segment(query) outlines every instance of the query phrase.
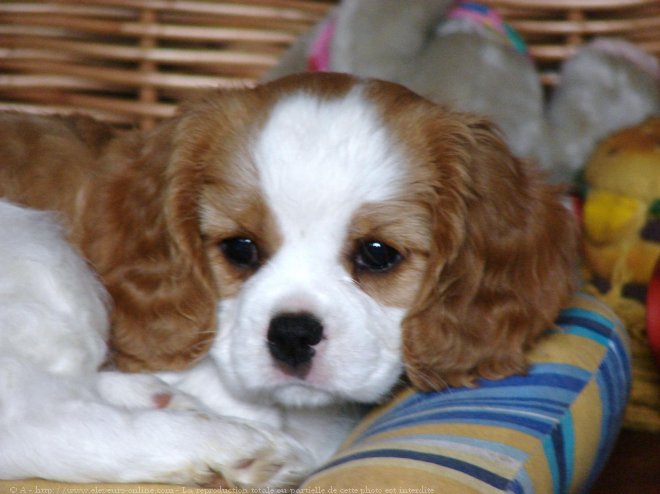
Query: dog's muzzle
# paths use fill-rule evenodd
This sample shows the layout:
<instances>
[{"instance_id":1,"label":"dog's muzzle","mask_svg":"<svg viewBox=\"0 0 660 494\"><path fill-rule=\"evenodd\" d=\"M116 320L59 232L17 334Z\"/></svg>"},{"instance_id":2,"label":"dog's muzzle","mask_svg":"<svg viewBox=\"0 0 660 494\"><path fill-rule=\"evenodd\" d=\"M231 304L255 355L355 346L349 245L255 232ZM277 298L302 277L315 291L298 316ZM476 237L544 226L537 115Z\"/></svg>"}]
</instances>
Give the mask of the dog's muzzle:
<instances>
[{"instance_id":1,"label":"dog's muzzle","mask_svg":"<svg viewBox=\"0 0 660 494\"><path fill-rule=\"evenodd\" d=\"M285 364L295 371L310 363L316 352L314 347L323 339L323 325L316 317L308 313L284 313L278 315L271 320L267 336L269 350L272 356L279 362Z\"/></svg>"}]
</instances>

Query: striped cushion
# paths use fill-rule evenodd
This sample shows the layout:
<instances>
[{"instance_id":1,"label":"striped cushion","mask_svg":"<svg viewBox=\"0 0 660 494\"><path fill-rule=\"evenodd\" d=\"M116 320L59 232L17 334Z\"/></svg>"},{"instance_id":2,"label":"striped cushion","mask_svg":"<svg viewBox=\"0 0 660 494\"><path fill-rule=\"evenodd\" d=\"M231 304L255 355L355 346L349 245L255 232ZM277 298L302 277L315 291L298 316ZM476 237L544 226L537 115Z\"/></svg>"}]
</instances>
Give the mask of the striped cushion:
<instances>
[{"instance_id":1,"label":"striped cushion","mask_svg":"<svg viewBox=\"0 0 660 494\"><path fill-rule=\"evenodd\" d=\"M412 494L489 492L543 493L584 492L602 469L619 431L631 381L630 364L626 334L616 316L594 299L581 295L557 318L558 327L550 331L530 355L533 364L528 375L512 377L497 381L482 381L477 389L456 388L425 394L404 390L390 403L376 410L358 427L335 457L304 484L302 492L323 492L339 494Z\"/></svg>"}]
</instances>

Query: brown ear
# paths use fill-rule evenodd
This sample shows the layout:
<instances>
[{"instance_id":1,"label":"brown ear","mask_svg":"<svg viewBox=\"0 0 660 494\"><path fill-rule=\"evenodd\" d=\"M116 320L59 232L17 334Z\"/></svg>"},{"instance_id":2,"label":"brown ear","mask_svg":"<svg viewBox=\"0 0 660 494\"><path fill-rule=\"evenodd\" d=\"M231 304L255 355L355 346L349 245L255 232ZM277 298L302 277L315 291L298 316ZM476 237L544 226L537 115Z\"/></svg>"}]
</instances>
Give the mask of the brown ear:
<instances>
[{"instance_id":1,"label":"brown ear","mask_svg":"<svg viewBox=\"0 0 660 494\"><path fill-rule=\"evenodd\" d=\"M544 330L551 326L562 304L566 303L573 289L577 256L576 229L572 216L561 203L561 190L545 183L537 170L513 157L489 123L475 117L462 115L453 117L452 125L437 124L429 138L436 158L433 193L426 195L433 218L434 240L427 273L417 300L404 321L404 355L410 380L421 390L439 389L449 385L471 385L478 377L497 378L525 371L527 364L525 352Z\"/></svg>"},{"instance_id":2,"label":"brown ear","mask_svg":"<svg viewBox=\"0 0 660 494\"><path fill-rule=\"evenodd\" d=\"M105 156L106 167L112 169L112 175L91 203L95 209L86 212L86 224L93 223L93 237L84 238L83 248L94 263L111 295L113 301L111 346L113 363L122 370L133 371L180 369L188 366L206 353L215 333L216 290L202 244L198 223L198 195L202 178L200 165L179 152L177 124L177 119L146 136L133 135L116 144Z\"/></svg>"}]
</instances>

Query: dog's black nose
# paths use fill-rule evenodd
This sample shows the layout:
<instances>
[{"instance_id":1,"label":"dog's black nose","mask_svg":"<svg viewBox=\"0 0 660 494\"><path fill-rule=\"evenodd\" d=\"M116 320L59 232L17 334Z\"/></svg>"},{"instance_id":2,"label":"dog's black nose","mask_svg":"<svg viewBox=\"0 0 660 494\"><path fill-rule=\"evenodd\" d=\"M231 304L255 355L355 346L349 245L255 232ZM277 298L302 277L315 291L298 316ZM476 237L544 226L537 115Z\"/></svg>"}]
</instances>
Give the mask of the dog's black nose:
<instances>
[{"instance_id":1,"label":"dog's black nose","mask_svg":"<svg viewBox=\"0 0 660 494\"><path fill-rule=\"evenodd\" d=\"M294 369L310 362L315 353L313 346L318 344L321 340L323 335L323 327L320 321L314 316L308 313L282 313L271 320L267 337L270 353L277 360L286 364Z\"/></svg>"}]
</instances>

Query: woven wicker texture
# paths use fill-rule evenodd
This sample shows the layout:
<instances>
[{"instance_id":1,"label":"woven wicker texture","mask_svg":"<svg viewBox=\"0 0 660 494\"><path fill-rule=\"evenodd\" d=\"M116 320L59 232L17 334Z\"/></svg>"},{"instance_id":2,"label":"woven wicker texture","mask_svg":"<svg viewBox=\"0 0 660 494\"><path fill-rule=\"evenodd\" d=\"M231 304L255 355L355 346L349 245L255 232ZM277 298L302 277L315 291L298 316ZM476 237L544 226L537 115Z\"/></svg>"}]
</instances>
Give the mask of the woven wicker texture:
<instances>
[{"instance_id":1,"label":"woven wicker texture","mask_svg":"<svg viewBox=\"0 0 660 494\"><path fill-rule=\"evenodd\" d=\"M602 36L622 38L635 43L656 56L660 56L660 1L656 0L482 0L498 10L501 14L521 35L525 40L546 84L552 85L557 82L557 67L560 62L573 54L578 46L593 38Z\"/></svg>"},{"instance_id":2,"label":"woven wicker texture","mask_svg":"<svg viewBox=\"0 0 660 494\"><path fill-rule=\"evenodd\" d=\"M31 2L3 1L0 5L0 108L56 112L85 111L105 120L148 127L157 120L172 114L177 100L203 88L240 85L253 82L277 61L282 52L300 35L326 14L333 3L327 0L256 0L242 1L192 0L175 1L159 0L44 0Z\"/></svg>"},{"instance_id":3,"label":"woven wicker texture","mask_svg":"<svg viewBox=\"0 0 660 494\"><path fill-rule=\"evenodd\" d=\"M338 0L45 0L21 1L3 0L0 4L0 109L61 112L84 111L113 122L149 127L159 119L171 115L177 101L195 91L208 87L240 85L258 80L297 37L324 16ZM660 2L656 0L482 0L498 9L526 40L542 74L543 81L549 85L556 83L558 62L573 53L578 45L595 36L616 36L632 40L656 55L660 55Z\"/></svg>"}]
</instances>

